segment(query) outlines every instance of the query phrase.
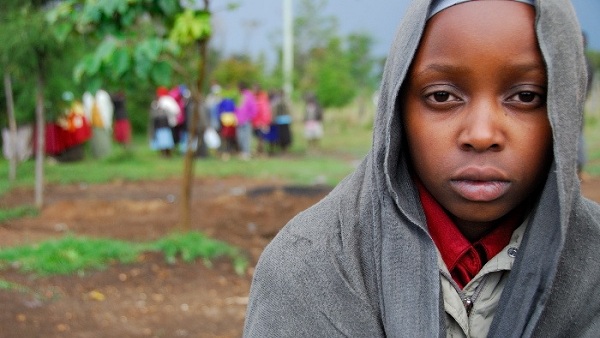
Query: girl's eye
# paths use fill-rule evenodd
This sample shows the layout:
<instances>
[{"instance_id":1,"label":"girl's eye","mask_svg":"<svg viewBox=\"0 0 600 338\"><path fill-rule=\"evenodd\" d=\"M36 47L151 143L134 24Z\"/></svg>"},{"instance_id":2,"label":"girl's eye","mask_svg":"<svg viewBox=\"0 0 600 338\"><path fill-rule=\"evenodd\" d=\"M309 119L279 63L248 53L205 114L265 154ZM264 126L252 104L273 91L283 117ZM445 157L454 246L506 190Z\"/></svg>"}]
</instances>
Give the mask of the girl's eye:
<instances>
[{"instance_id":1,"label":"girl's eye","mask_svg":"<svg viewBox=\"0 0 600 338\"><path fill-rule=\"evenodd\" d=\"M512 102L516 104L526 104L529 106L533 105L537 106L541 106L545 104L545 96L536 92L532 91L521 91L510 97L508 101Z\"/></svg>"},{"instance_id":2,"label":"girl's eye","mask_svg":"<svg viewBox=\"0 0 600 338\"><path fill-rule=\"evenodd\" d=\"M450 95L449 93L445 92L437 92L432 95L433 99L437 102L445 102L449 99Z\"/></svg>"},{"instance_id":3,"label":"girl's eye","mask_svg":"<svg viewBox=\"0 0 600 338\"><path fill-rule=\"evenodd\" d=\"M528 103L532 102L536 97L538 95L532 92L522 92L518 94L517 94L519 101L520 101Z\"/></svg>"},{"instance_id":4,"label":"girl's eye","mask_svg":"<svg viewBox=\"0 0 600 338\"><path fill-rule=\"evenodd\" d=\"M457 97L453 95L446 91L437 91L433 93L428 95L428 98L433 101L437 103L442 103L452 101L457 101L458 99Z\"/></svg>"}]
</instances>

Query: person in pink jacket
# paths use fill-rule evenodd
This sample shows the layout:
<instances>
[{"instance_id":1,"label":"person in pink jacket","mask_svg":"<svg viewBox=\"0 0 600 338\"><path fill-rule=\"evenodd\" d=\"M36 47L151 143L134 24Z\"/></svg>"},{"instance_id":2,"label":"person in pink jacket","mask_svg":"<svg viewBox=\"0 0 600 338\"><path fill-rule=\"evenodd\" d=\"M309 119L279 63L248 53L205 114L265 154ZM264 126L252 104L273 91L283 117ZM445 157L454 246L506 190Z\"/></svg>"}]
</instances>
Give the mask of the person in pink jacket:
<instances>
[{"instance_id":1,"label":"person in pink jacket","mask_svg":"<svg viewBox=\"0 0 600 338\"><path fill-rule=\"evenodd\" d=\"M261 154L264 149L264 142L270 130L270 126L272 121L272 114L269 97L267 92L263 90L257 85L254 89L254 94L256 99L257 105L257 113L252 120L252 124L254 135L257 139L257 153Z\"/></svg>"},{"instance_id":2,"label":"person in pink jacket","mask_svg":"<svg viewBox=\"0 0 600 338\"><path fill-rule=\"evenodd\" d=\"M235 112L237 120L237 125L236 134L240 151L240 157L244 160L250 159L251 153L252 121L257 114L258 106L256 99L253 93L245 82L240 82L238 86L241 95L240 99L240 103L236 108Z\"/></svg>"}]
</instances>

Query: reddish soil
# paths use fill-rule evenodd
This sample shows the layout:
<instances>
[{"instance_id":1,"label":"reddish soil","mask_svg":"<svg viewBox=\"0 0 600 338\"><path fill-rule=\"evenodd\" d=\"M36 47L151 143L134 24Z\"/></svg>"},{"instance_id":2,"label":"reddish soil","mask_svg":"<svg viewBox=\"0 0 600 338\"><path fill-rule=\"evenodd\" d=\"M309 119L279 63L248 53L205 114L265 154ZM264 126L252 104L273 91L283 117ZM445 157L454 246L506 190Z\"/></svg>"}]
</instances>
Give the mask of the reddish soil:
<instances>
[{"instance_id":1,"label":"reddish soil","mask_svg":"<svg viewBox=\"0 0 600 338\"><path fill-rule=\"evenodd\" d=\"M18 272L13 269L0 271L0 279L27 287L31 291L0 290L0 337L241 337L253 267L264 247L285 223L297 213L318 201L327 193L328 189L290 187L277 182L231 178L224 179L197 180L193 189L193 229L242 248L251 260L251 266L245 275L236 275L229 260L219 259L209 268L203 262L167 264L159 253L146 253L130 265L111 265L107 270L87 272L83 275L43 277ZM56 186L46 187L46 205L39 216L0 223L0 247L32 243L70 233L87 236L115 238L132 241L150 241L165 235L175 229L178 221L180 181L175 180L148 182L114 182L109 184ZM30 203L33 193L29 190L16 190L0 198L0 209ZM589 178L582 183L584 194L600 202L600 178Z\"/></svg>"}]
</instances>

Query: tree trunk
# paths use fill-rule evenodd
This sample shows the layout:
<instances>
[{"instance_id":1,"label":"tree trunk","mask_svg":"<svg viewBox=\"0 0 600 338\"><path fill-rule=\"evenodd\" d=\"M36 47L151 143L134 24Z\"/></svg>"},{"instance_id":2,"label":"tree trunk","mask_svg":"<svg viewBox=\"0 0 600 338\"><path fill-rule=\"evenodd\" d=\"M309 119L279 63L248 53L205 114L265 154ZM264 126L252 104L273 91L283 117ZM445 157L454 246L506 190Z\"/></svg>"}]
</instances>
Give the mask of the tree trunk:
<instances>
[{"instance_id":1,"label":"tree trunk","mask_svg":"<svg viewBox=\"0 0 600 338\"><path fill-rule=\"evenodd\" d=\"M191 200L194 171L194 150L192 145L197 136L198 140L197 147L201 144L200 138L204 135L197 135L198 128L203 101L201 92L203 88L206 69L206 62L209 36L199 41L200 58L198 64L198 76L195 88L192 88L192 97L194 101L193 112L191 115L191 119L188 124L188 134L186 151L184 159L184 170L182 182L181 213L180 227L183 232L191 230ZM204 0L205 10L208 11L209 5L209 0Z\"/></svg>"},{"instance_id":2,"label":"tree trunk","mask_svg":"<svg viewBox=\"0 0 600 338\"><path fill-rule=\"evenodd\" d=\"M5 145L7 148L12 150L12 155L9 161L9 179L12 183L16 178L16 173L18 160L17 151L17 139L17 128L14 110L14 106L11 77L9 73L5 72L4 76L5 94L6 95L7 111L9 127L9 143Z\"/></svg>"},{"instance_id":3,"label":"tree trunk","mask_svg":"<svg viewBox=\"0 0 600 338\"><path fill-rule=\"evenodd\" d=\"M35 206L39 209L41 209L43 205L44 171L45 143L45 128L44 105L44 94L45 84L44 73L45 69L44 64L44 54L38 51L37 56L37 60L38 66L36 84L36 107L35 111L36 121L36 140L35 179Z\"/></svg>"}]
</instances>

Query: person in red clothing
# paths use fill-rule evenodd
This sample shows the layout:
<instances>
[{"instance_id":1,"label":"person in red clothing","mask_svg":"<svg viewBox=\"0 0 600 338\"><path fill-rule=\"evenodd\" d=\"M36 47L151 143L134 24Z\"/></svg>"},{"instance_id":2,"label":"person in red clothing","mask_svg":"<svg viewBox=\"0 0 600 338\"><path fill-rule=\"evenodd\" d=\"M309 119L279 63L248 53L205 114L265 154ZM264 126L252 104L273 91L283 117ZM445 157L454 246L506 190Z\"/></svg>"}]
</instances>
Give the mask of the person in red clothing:
<instances>
[{"instance_id":1,"label":"person in red clothing","mask_svg":"<svg viewBox=\"0 0 600 338\"><path fill-rule=\"evenodd\" d=\"M254 91L255 96L257 105L257 112L252 120L252 124L254 135L257 140L257 153L261 155L264 151L264 146L265 140L269 132L272 119L272 114L270 102L268 93L266 91L262 90L260 86L256 85Z\"/></svg>"},{"instance_id":2,"label":"person in red clothing","mask_svg":"<svg viewBox=\"0 0 600 338\"><path fill-rule=\"evenodd\" d=\"M113 137L117 143L122 144L126 148L130 145L131 139L131 126L130 121L128 115L126 104L126 96L124 91L120 90L110 96L113 103L114 109Z\"/></svg>"}]
</instances>

